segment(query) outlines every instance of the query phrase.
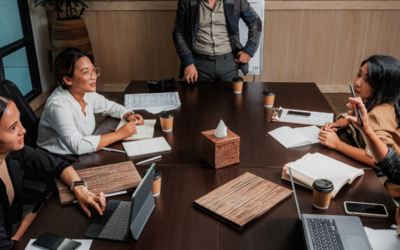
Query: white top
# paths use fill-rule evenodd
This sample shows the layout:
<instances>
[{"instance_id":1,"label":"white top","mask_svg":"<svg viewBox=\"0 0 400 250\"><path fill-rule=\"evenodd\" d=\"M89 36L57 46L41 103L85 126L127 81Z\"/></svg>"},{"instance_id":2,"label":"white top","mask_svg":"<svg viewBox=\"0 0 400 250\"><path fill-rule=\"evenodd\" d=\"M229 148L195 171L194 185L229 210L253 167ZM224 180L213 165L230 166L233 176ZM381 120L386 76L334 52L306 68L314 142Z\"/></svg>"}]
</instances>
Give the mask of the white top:
<instances>
[{"instance_id":1,"label":"white top","mask_svg":"<svg viewBox=\"0 0 400 250\"><path fill-rule=\"evenodd\" d=\"M97 149L100 141L100 135L92 135L95 128L95 120L94 113L102 113L103 116L109 115L115 118L122 118L126 113L130 111L123 106L107 99L103 96L97 93L86 93L84 97L86 117L83 113L80 105L68 91L58 87L51 95L47 101L39 124L37 145L53 153L62 154L73 154L78 155L93 152Z\"/></svg>"}]
</instances>

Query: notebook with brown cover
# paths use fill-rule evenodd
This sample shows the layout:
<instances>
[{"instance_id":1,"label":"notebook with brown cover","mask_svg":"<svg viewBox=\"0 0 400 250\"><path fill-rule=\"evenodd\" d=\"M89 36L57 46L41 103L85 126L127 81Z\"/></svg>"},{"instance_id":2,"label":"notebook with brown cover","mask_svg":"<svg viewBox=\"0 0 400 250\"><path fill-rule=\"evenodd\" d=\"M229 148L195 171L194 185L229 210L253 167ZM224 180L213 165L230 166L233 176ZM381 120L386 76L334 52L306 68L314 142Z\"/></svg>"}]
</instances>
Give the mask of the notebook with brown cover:
<instances>
[{"instance_id":1,"label":"notebook with brown cover","mask_svg":"<svg viewBox=\"0 0 400 250\"><path fill-rule=\"evenodd\" d=\"M263 214L273 207L278 203L292 194L292 190L288 189L250 173L247 172L216 189L202 197L194 201L193 205L225 222L239 230L243 228L247 224Z\"/></svg>"},{"instance_id":2,"label":"notebook with brown cover","mask_svg":"<svg viewBox=\"0 0 400 250\"><path fill-rule=\"evenodd\" d=\"M88 190L96 194L101 191L106 194L122 191L134 188L138 186L142 180L140 175L134 165L131 161L113 164L90 168L81 169L76 171L80 178L88 184ZM72 203L76 198L74 194L66 184L62 180L57 179L57 185L60 196L61 205Z\"/></svg>"}]
</instances>

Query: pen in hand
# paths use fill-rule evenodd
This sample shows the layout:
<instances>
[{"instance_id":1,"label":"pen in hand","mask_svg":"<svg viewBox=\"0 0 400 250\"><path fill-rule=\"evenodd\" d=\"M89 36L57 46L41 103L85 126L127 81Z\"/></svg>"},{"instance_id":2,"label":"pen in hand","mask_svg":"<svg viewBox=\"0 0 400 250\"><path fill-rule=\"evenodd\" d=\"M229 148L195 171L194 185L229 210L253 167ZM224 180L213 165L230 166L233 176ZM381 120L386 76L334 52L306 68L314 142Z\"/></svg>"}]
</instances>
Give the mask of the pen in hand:
<instances>
[{"instance_id":1,"label":"pen in hand","mask_svg":"<svg viewBox=\"0 0 400 250\"><path fill-rule=\"evenodd\" d=\"M362 118L361 113L357 105L356 106L357 112L359 117L358 117L360 121L361 125L361 127L364 127L364 124ZM350 82L349 84L353 97L356 98L353 88Z\"/></svg>"}]
</instances>

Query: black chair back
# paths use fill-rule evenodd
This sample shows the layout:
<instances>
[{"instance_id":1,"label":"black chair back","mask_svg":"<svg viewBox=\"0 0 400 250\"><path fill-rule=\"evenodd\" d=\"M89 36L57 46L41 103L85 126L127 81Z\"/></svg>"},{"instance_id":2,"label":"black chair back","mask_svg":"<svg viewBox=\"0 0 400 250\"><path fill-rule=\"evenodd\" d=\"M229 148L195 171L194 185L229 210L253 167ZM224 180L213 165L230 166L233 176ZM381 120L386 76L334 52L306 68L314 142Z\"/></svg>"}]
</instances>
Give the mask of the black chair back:
<instances>
[{"instance_id":1,"label":"black chair back","mask_svg":"<svg viewBox=\"0 0 400 250\"><path fill-rule=\"evenodd\" d=\"M38 135L39 117L38 119L29 104L24 97L16 85L12 82L8 80L0 80L0 95L4 96L14 101L20 113L20 120L22 124L26 130L25 140L25 144L32 147L36 147L36 142Z\"/></svg>"}]
</instances>

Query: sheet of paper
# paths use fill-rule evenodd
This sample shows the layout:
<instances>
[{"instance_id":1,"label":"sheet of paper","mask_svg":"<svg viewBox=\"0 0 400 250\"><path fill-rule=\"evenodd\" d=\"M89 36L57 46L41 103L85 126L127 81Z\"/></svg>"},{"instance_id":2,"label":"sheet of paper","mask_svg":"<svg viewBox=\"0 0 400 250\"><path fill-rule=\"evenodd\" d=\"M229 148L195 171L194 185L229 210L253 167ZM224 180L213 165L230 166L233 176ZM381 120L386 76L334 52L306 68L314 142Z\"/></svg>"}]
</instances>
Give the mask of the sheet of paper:
<instances>
[{"instance_id":1,"label":"sheet of paper","mask_svg":"<svg viewBox=\"0 0 400 250\"><path fill-rule=\"evenodd\" d=\"M320 142L318 141L318 135L320 130L317 126L312 126L297 128L292 129L292 128L285 126L274 130L268 133L272 136L287 148L302 146Z\"/></svg>"},{"instance_id":2,"label":"sheet of paper","mask_svg":"<svg viewBox=\"0 0 400 250\"><path fill-rule=\"evenodd\" d=\"M324 126L326 122L333 122L334 115L333 113L313 112L301 110L290 109L286 109L280 108L281 111L282 109L282 113L279 117L278 114L275 118L276 120L284 122L296 123L314 125L320 126ZM292 115L288 115L288 111L296 111L312 113L309 117L303 116Z\"/></svg>"},{"instance_id":3,"label":"sheet of paper","mask_svg":"<svg viewBox=\"0 0 400 250\"><path fill-rule=\"evenodd\" d=\"M364 227L366 233L373 250L396 250L400 249L400 236L396 236L396 230L391 229L385 230L376 230L366 227Z\"/></svg>"},{"instance_id":4,"label":"sheet of paper","mask_svg":"<svg viewBox=\"0 0 400 250\"><path fill-rule=\"evenodd\" d=\"M156 123L156 119L151 119L147 120L144 120L144 124L142 125L138 125L136 126L137 132L137 134L132 135L132 136L125 139L124 138L125 141L130 140L136 140L153 138L154 134L154 127ZM118 131L121 127L127 123L124 119L121 119L121 120L116 130Z\"/></svg>"},{"instance_id":5,"label":"sheet of paper","mask_svg":"<svg viewBox=\"0 0 400 250\"><path fill-rule=\"evenodd\" d=\"M161 152L169 151L172 149L171 148L167 142L163 137L157 137L155 138L138 141L126 142L122 143L129 158L130 157L139 156L144 155Z\"/></svg>"},{"instance_id":6,"label":"sheet of paper","mask_svg":"<svg viewBox=\"0 0 400 250\"><path fill-rule=\"evenodd\" d=\"M312 144L317 143L319 143L318 135L320 131L320 130L318 127L314 126L306 126L308 127L293 128L292 130L298 134L299 134L306 138L307 140L307 142L303 144L297 145L294 146L300 146Z\"/></svg>"},{"instance_id":7,"label":"sheet of paper","mask_svg":"<svg viewBox=\"0 0 400 250\"><path fill-rule=\"evenodd\" d=\"M302 136L293 131L292 128L285 126L279 128L269 132L269 134L287 148L289 148L297 144L303 143L306 139Z\"/></svg>"},{"instance_id":8,"label":"sheet of paper","mask_svg":"<svg viewBox=\"0 0 400 250\"><path fill-rule=\"evenodd\" d=\"M93 240L85 239L72 239L75 241L81 242L82 244L79 248L79 250L89 250L91 246ZM43 249L32 245L32 243L37 239L31 239L25 249L26 250L34 250Z\"/></svg>"},{"instance_id":9,"label":"sheet of paper","mask_svg":"<svg viewBox=\"0 0 400 250\"><path fill-rule=\"evenodd\" d=\"M178 92L168 92L166 93L160 93L138 94L129 94L125 95L124 103L126 108L132 110L140 110L154 108L169 108L174 107L176 108L182 106L179 97Z\"/></svg>"},{"instance_id":10,"label":"sheet of paper","mask_svg":"<svg viewBox=\"0 0 400 250\"><path fill-rule=\"evenodd\" d=\"M156 108L147 108L146 111L153 114L157 114L163 111L167 111L177 109L180 107L158 107Z\"/></svg>"}]
</instances>

